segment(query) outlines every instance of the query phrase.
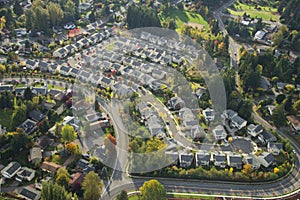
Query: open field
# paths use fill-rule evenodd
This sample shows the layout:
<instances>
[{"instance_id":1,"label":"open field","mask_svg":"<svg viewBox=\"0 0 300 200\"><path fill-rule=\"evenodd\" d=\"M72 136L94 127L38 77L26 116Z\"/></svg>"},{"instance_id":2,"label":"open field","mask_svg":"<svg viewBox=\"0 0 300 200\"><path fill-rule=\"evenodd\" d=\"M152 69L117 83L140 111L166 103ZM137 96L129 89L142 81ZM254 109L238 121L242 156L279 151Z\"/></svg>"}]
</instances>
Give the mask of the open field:
<instances>
[{"instance_id":1,"label":"open field","mask_svg":"<svg viewBox=\"0 0 300 200\"><path fill-rule=\"evenodd\" d=\"M256 9L254 5L250 5L244 4L238 1L237 2L234 6L235 10L228 8L229 13L233 15L236 15L241 16L245 13L249 14L251 18L261 18L264 20L276 20L280 17L279 16L276 12L278 11L274 8L265 6L257 6L261 9Z\"/></svg>"},{"instance_id":2,"label":"open field","mask_svg":"<svg viewBox=\"0 0 300 200\"><path fill-rule=\"evenodd\" d=\"M200 27L204 27L206 31L207 29L208 31L209 26L207 21L199 14L186 11L182 11L175 8L168 8L164 13L160 15L160 17L162 21L169 17L176 20L177 27L176 31L178 31L182 28L185 23L194 27L197 26L200 28Z\"/></svg>"}]
</instances>

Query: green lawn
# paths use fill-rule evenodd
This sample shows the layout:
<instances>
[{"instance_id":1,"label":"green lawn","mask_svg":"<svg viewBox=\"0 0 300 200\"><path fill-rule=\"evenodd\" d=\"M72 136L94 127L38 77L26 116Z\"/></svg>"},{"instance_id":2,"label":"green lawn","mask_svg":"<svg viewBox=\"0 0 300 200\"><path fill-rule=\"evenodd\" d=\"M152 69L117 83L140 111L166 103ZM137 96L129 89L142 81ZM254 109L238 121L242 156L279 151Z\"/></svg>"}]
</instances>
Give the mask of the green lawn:
<instances>
[{"instance_id":1,"label":"green lawn","mask_svg":"<svg viewBox=\"0 0 300 200\"><path fill-rule=\"evenodd\" d=\"M135 195L129 196L129 200L139 200L139 195L137 194Z\"/></svg>"},{"instance_id":2,"label":"green lawn","mask_svg":"<svg viewBox=\"0 0 300 200\"><path fill-rule=\"evenodd\" d=\"M189 25L197 25L197 24L201 26L202 25L204 26L205 30L208 30L209 28L208 22L199 14L190 12L188 11L182 11L175 8L168 8L164 13L160 14L160 17L163 22L167 17L169 17L175 19L177 24L177 28L176 31L179 31L185 23L193 23Z\"/></svg>"},{"instance_id":3,"label":"green lawn","mask_svg":"<svg viewBox=\"0 0 300 200\"><path fill-rule=\"evenodd\" d=\"M48 84L47 87L48 91L50 89L55 89L64 90L66 89L62 87L57 85Z\"/></svg>"},{"instance_id":4,"label":"green lawn","mask_svg":"<svg viewBox=\"0 0 300 200\"><path fill-rule=\"evenodd\" d=\"M251 16L249 17L256 18L261 18L264 20L268 20L273 19L271 20L276 20L280 17L279 16L277 13L276 15L277 9L271 7L263 6L257 6L262 9L261 10L255 9L255 7L254 5L250 5L244 4L238 1L236 4L234 4L235 9L228 9L228 10L230 14L235 15L242 16L245 12Z\"/></svg>"},{"instance_id":5,"label":"green lawn","mask_svg":"<svg viewBox=\"0 0 300 200\"><path fill-rule=\"evenodd\" d=\"M6 127L7 129L8 130L9 130L10 124L11 114L12 116L13 110L11 109L3 109L5 110L0 110L0 125L1 123L2 127Z\"/></svg>"}]
</instances>

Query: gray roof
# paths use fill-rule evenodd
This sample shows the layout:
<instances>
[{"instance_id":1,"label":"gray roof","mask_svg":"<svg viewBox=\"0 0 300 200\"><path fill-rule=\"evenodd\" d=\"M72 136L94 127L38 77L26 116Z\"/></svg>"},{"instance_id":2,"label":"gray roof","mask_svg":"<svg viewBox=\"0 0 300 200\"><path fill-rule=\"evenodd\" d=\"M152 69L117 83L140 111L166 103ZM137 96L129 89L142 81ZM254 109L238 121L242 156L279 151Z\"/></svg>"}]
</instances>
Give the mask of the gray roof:
<instances>
[{"instance_id":1,"label":"gray roof","mask_svg":"<svg viewBox=\"0 0 300 200\"><path fill-rule=\"evenodd\" d=\"M29 187L24 187L20 193L21 195L31 200L35 200L39 199L40 196L40 192L36 190Z\"/></svg>"}]
</instances>

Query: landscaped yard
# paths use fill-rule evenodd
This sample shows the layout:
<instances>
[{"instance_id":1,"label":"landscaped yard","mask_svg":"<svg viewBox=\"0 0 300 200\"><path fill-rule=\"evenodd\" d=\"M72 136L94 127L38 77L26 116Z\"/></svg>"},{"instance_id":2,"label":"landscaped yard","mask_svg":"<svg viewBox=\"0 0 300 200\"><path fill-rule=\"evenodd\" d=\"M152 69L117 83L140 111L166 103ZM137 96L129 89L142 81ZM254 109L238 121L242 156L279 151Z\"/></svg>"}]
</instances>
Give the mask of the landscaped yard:
<instances>
[{"instance_id":1,"label":"landscaped yard","mask_svg":"<svg viewBox=\"0 0 300 200\"><path fill-rule=\"evenodd\" d=\"M204 30L208 30L209 28L208 22L199 14L186 11L182 11L175 8L168 8L164 13L160 15L160 17L162 21L166 19L168 17L175 19L177 24L177 28L176 31L178 31L182 28L185 23L190 25L191 26L195 26L202 27L202 26L206 29Z\"/></svg>"},{"instance_id":2,"label":"landscaped yard","mask_svg":"<svg viewBox=\"0 0 300 200\"><path fill-rule=\"evenodd\" d=\"M256 9L254 5L250 5L244 4L238 1L234 4L234 8L236 9L231 9L229 8L228 10L230 14L235 15L241 16L245 13L249 14L251 18L261 18L264 20L276 20L280 17L279 16L277 13L276 15L277 9L271 7L263 6L257 6L261 9Z\"/></svg>"},{"instance_id":3,"label":"landscaped yard","mask_svg":"<svg viewBox=\"0 0 300 200\"><path fill-rule=\"evenodd\" d=\"M13 110L9 109L3 109L5 110L1 110L0 113L0 123L2 127L6 127L9 131L10 124L10 121Z\"/></svg>"},{"instance_id":4,"label":"landscaped yard","mask_svg":"<svg viewBox=\"0 0 300 200\"><path fill-rule=\"evenodd\" d=\"M66 89L62 87L57 85L48 84L47 87L48 91L50 89L54 89L62 90Z\"/></svg>"}]
</instances>

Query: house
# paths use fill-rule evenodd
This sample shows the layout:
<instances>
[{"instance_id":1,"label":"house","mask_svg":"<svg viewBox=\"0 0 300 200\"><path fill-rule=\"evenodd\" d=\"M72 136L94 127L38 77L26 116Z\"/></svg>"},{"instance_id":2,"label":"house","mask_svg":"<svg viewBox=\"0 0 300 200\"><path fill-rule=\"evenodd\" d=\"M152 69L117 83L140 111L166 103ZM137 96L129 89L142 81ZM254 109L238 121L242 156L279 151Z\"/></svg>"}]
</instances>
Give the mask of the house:
<instances>
[{"instance_id":1,"label":"house","mask_svg":"<svg viewBox=\"0 0 300 200\"><path fill-rule=\"evenodd\" d=\"M263 128L262 125L258 125L250 124L247 128L247 133L253 137L257 137L259 134L263 132Z\"/></svg>"},{"instance_id":2,"label":"house","mask_svg":"<svg viewBox=\"0 0 300 200\"><path fill-rule=\"evenodd\" d=\"M177 165L178 163L179 158L179 154L176 150L176 147L171 150L168 149L168 146L165 153L166 157L166 159L170 162L167 162L171 164L169 165Z\"/></svg>"},{"instance_id":3,"label":"house","mask_svg":"<svg viewBox=\"0 0 300 200\"><path fill-rule=\"evenodd\" d=\"M239 130L240 130L246 126L247 125L247 121L242 118L238 116L236 116L231 119L231 124L236 128Z\"/></svg>"},{"instance_id":4,"label":"house","mask_svg":"<svg viewBox=\"0 0 300 200\"><path fill-rule=\"evenodd\" d=\"M41 72L48 72L50 67L50 64L44 61L40 61L39 63L38 61L38 68L39 68Z\"/></svg>"},{"instance_id":5,"label":"house","mask_svg":"<svg viewBox=\"0 0 300 200\"><path fill-rule=\"evenodd\" d=\"M5 168L1 170L1 173L3 177L10 179L16 175L21 168L21 165L17 162L10 162Z\"/></svg>"},{"instance_id":6,"label":"house","mask_svg":"<svg viewBox=\"0 0 300 200\"><path fill-rule=\"evenodd\" d=\"M197 125L195 125L193 126L184 132L187 134L187 137L192 138L194 140L201 140L205 138L206 134L204 130L201 126ZM198 121L197 122L198 124Z\"/></svg>"},{"instance_id":7,"label":"house","mask_svg":"<svg viewBox=\"0 0 300 200\"><path fill-rule=\"evenodd\" d=\"M161 71L163 70L153 69L152 73L152 77L158 80L160 80L165 79L167 74L165 73L167 72Z\"/></svg>"},{"instance_id":8,"label":"house","mask_svg":"<svg viewBox=\"0 0 300 200\"><path fill-rule=\"evenodd\" d=\"M13 90L13 85L0 85L0 93L2 93L6 91L8 92L12 92Z\"/></svg>"},{"instance_id":9,"label":"house","mask_svg":"<svg viewBox=\"0 0 300 200\"><path fill-rule=\"evenodd\" d=\"M69 55L75 53L75 49L73 45L67 45L63 47L65 48L63 49L67 49L66 50Z\"/></svg>"},{"instance_id":10,"label":"house","mask_svg":"<svg viewBox=\"0 0 300 200\"><path fill-rule=\"evenodd\" d=\"M179 156L179 161L180 167L185 168L187 168L191 166L193 162L194 158L194 155L191 153L187 153L187 152L185 153L180 153Z\"/></svg>"},{"instance_id":11,"label":"house","mask_svg":"<svg viewBox=\"0 0 300 200\"><path fill-rule=\"evenodd\" d=\"M45 86L41 87L32 87L31 91L32 91L33 94L38 95L39 94L43 96L46 96L47 92L47 87Z\"/></svg>"},{"instance_id":12,"label":"house","mask_svg":"<svg viewBox=\"0 0 300 200\"><path fill-rule=\"evenodd\" d=\"M44 161L42 164L41 169L44 171L46 171L50 173L56 173L57 170L63 166L60 165L52 162Z\"/></svg>"},{"instance_id":13,"label":"house","mask_svg":"<svg viewBox=\"0 0 300 200\"><path fill-rule=\"evenodd\" d=\"M209 166L211 157L209 153L199 152L198 151L195 155L196 164L197 168L199 166Z\"/></svg>"},{"instance_id":14,"label":"house","mask_svg":"<svg viewBox=\"0 0 300 200\"><path fill-rule=\"evenodd\" d=\"M162 84L160 82L156 81L152 81L150 85L149 86L153 91L157 91L161 89Z\"/></svg>"},{"instance_id":15,"label":"house","mask_svg":"<svg viewBox=\"0 0 300 200\"><path fill-rule=\"evenodd\" d=\"M261 153L258 157L258 160L262 166L266 167L267 168L272 165L275 164L276 160L275 162L275 158L271 153L265 152Z\"/></svg>"},{"instance_id":16,"label":"house","mask_svg":"<svg viewBox=\"0 0 300 200\"><path fill-rule=\"evenodd\" d=\"M59 72L60 74L65 76L69 76L69 72L71 71L71 68L67 66L61 66Z\"/></svg>"},{"instance_id":17,"label":"house","mask_svg":"<svg viewBox=\"0 0 300 200\"><path fill-rule=\"evenodd\" d=\"M41 192L30 187L31 186L27 186L23 188L19 194L22 197L26 200L39 200L41 196Z\"/></svg>"},{"instance_id":18,"label":"house","mask_svg":"<svg viewBox=\"0 0 300 200\"><path fill-rule=\"evenodd\" d=\"M179 110L184 107L185 107L185 102L179 97L172 97L169 102L170 108L171 109L175 110Z\"/></svg>"},{"instance_id":19,"label":"house","mask_svg":"<svg viewBox=\"0 0 300 200\"><path fill-rule=\"evenodd\" d=\"M52 56L55 58L61 58L59 59L64 58L68 55L68 53L67 49L63 48L59 48L53 52Z\"/></svg>"},{"instance_id":20,"label":"house","mask_svg":"<svg viewBox=\"0 0 300 200\"><path fill-rule=\"evenodd\" d=\"M92 74L83 70L82 70L79 75L80 78L84 81L88 81L92 75Z\"/></svg>"},{"instance_id":21,"label":"house","mask_svg":"<svg viewBox=\"0 0 300 200\"><path fill-rule=\"evenodd\" d=\"M22 124L17 127L18 128L19 128L23 129L26 134L30 134L37 130L37 122L30 119L26 119Z\"/></svg>"},{"instance_id":22,"label":"house","mask_svg":"<svg viewBox=\"0 0 300 200\"><path fill-rule=\"evenodd\" d=\"M257 157L258 156L252 155L250 155L244 158L244 162L245 164L249 164L251 165L253 169L259 169L260 167L260 163Z\"/></svg>"},{"instance_id":23,"label":"house","mask_svg":"<svg viewBox=\"0 0 300 200\"><path fill-rule=\"evenodd\" d=\"M81 187L81 185L84 179L84 174L80 172L76 172L76 173L71 175L69 182L70 187L74 190L75 190Z\"/></svg>"},{"instance_id":24,"label":"house","mask_svg":"<svg viewBox=\"0 0 300 200\"><path fill-rule=\"evenodd\" d=\"M286 87L287 83L279 82L277 82L276 85L278 90L282 90Z\"/></svg>"},{"instance_id":25,"label":"house","mask_svg":"<svg viewBox=\"0 0 300 200\"><path fill-rule=\"evenodd\" d=\"M30 149L30 153L29 158L28 157L29 162L34 163L40 163L42 160L42 149L39 147L34 147Z\"/></svg>"},{"instance_id":26,"label":"house","mask_svg":"<svg viewBox=\"0 0 300 200\"><path fill-rule=\"evenodd\" d=\"M298 133L300 133L300 119L298 117L290 115L291 116L287 116L287 118L293 129Z\"/></svg>"},{"instance_id":27,"label":"house","mask_svg":"<svg viewBox=\"0 0 300 200\"><path fill-rule=\"evenodd\" d=\"M223 119L232 120L232 118L238 115L237 112L234 111L230 109L226 110L225 109L222 115Z\"/></svg>"},{"instance_id":28,"label":"house","mask_svg":"<svg viewBox=\"0 0 300 200\"><path fill-rule=\"evenodd\" d=\"M100 84L102 88L106 88L111 86L113 82L113 80L105 77L103 77L102 79L101 77Z\"/></svg>"},{"instance_id":29,"label":"house","mask_svg":"<svg viewBox=\"0 0 300 200\"><path fill-rule=\"evenodd\" d=\"M212 157L213 162L215 166L223 168L225 168L227 163L227 158L225 154L217 154L215 153L211 155Z\"/></svg>"},{"instance_id":30,"label":"house","mask_svg":"<svg viewBox=\"0 0 300 200\"><path fill-rule=\"evenodd\" d=\"M149 40L149 37L152 35L150 33L142 31L141 34L140 38L144 40Z\"/></svg>"},{"instance_id":31,"label":"house","mask_svg":"<svg viewBox=\"0 0 300 200\"><path fill-rule=\"evenodd\" d=\"M38 64L38 62L34 60L28 59L26 61L26 66L25 64L26 68L26 69L33 70L35 70L37 68Z\"/></svg>"},{"instance_id":32,"label":"house","mask_svg":"<svg viewBox=\"0 0 300 200\"><path fill-rule=\"evenodd\" d=\"M34 110L30 112L29 113L29 117L36 122L39 122L43 120L46 116L39 111L40 110Z\"/></svg>"},{"instance_id":33,"label":"house","mask_svg":"<svg viewBox=\"0 0 300 200\"><path fill-rule=\"evenodd\" d=\"M267 147L268 152L272 153L274 155L279 155L282 150L283 152L283 147L284 147L283 143L280 143L268 142Z\"/></svg>"},{"instance_id":34,"label":"house","mask_svg":"<svg viewBox=\"0 0 300 200\"><path fill-rule=\"evenodd\" d=\"M266 34L266 32L262 30L260 30L256 32L254 38L254 40L262 40Z\"/></svg>"},{"instance_id":35,"label":"house","mask_svg":"<svg viewBox=\"0 0 300 200\"><path fill-rule=\"evenodd\" d=\"M242 156L240 155L228 155L227 158L228 162L228 166L239 169L241 169L243 164L242 160Z\"/></svg>"},{"instance_id":36,"label":"house","mask_svg":"<svg viewBox=\"0 0 300 200\"><path fill-rule=\"evenodd\" d=\"M101 121L96 121L89 124L89 127L91 131L103 130L101 129L109 126L110 126L110 124L108 120L99 120Z\"/></svg>"},{"instance_id":37,"label":"house","mask_svg":"<svg viewBox=\"0 0 300 200\"><path fill-rule=\"evenodd\" d=\"M265 144L265 143L272 142L276 142L277 140L277 139L272 133L268 132L265 130L258 136L258 138L261 142Z\"/></svg>"},{"instance_id":38,"label":"house","mask_svg":"<svg viewBox=\"0 0 300 200\"><path fill-rule=\"evenodd\" d=\"M273 112L276 108L276 106L272 105L267 105L266 108L267 108L270 115L272 116L273 114ZM299 130L300 130L300 129L299 128Z\"/></svg>"},{"instance_id":39,"label":"house","mask_svg":"<svg viewBox=\"0 0 300 200\"><path fill-rule=\"evenodd\" d=\"M16 179L17 181L22 182L23 180L27 181L31 181L35 176L35 170L25 167L22 167L17 174Z\"/></svg>"},{"instance_id":40,"label":"house","mask_svg":"<svg viewBox=\"0 0 300 200\"><path fill-rule=\"evenodd\" d=\"M50 138L48 137L50 136L44 135L40 137L39 137L36 142L35 145L36 146L41 147L43 149L47 148L47 147L52 145L54 143L54 139Z\"/></svg>"},{"instance_id":41,"label":"house","mask_svg":"<svg viewBox=\"0 0 300 200\"><path fill-rule=\"evenodd\" d=\"M76 163L76 168L80 171L85 173L85 174L89 172L90 171L94 171L94 168L87 160L81 159Z\"/></svg>"},{"instance_id":42,"label":"house","mask_svg":"<svg viewBox=\"0 0 300 200\"><path fill-rule=\"evenodd\" d=\"M226 139L227 134L223 126L221 125L219 125L212 130L214 131L212 131L216 140L222 140Z\"/></svg>"},{"instance_id":43,"label":"house","mask_svg":"<svg viewBox=\"0 0 300 200\"><path fill-rule=\"evenodd\" d=\"M207 123L208 122L213 121L215 118L215 114L213 109L208 108L204 110L203 109L202 113Z\"/></svg>"},{"instance_id":44,"label":"house","mask_svg":"<svg viewBox=\"0 0 300 200\"><path fill-rule=\"evenodd\" d=\"M78 130L79 128L78 123L79 125L79 121L76 117L72 116L67 116L63 119L63 123L62 123L63 125L67 124L73 126L74 130ZM81 108L77 107L76 110L80 109Z\"/></svg>"}]
</instances>

